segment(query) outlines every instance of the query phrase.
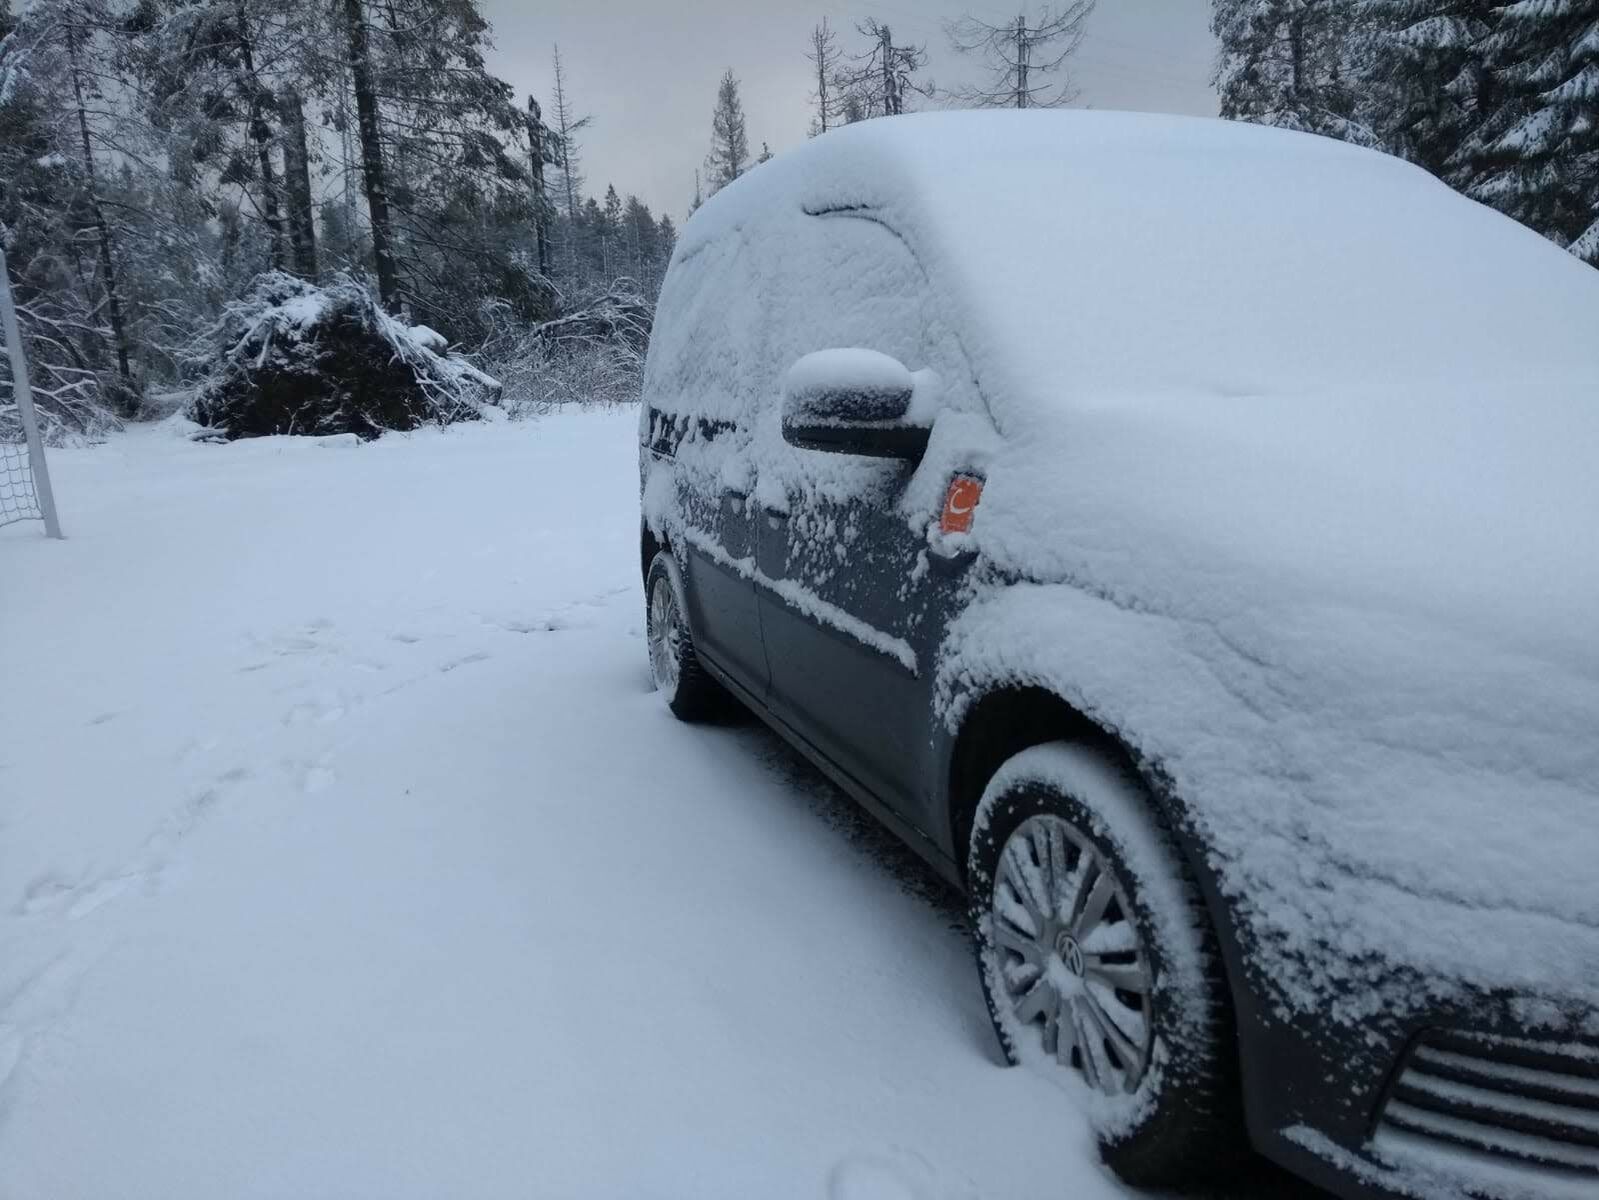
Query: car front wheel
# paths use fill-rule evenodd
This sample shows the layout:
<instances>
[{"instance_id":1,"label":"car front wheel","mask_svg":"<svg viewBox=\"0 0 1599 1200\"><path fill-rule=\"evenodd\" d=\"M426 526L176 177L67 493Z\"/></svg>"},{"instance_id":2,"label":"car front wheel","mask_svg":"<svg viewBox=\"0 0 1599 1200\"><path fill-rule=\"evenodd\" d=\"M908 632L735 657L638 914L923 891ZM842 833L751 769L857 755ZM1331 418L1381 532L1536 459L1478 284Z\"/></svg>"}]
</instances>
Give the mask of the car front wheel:
<instances>
[{"instance_id":1,"label":"car front wheel","mask_svg":"<svg viewBox=\"0 0 1599 1200\"><path fill-rule=\"evenodd\" d=\"M1212 1177L1236 1163L1242 1139L1230 1001L1205 907L1171 837L1155 820L1143 791L1115 762L1084 746L1058 743L1028 748L1001 765L979 803L970 844L968 875L980 974L991 1018L1007 1059L1047 1075L1083 1098L1107 1164L1129 1184L1174 1188Z\"/></svg>"}]
</instances>

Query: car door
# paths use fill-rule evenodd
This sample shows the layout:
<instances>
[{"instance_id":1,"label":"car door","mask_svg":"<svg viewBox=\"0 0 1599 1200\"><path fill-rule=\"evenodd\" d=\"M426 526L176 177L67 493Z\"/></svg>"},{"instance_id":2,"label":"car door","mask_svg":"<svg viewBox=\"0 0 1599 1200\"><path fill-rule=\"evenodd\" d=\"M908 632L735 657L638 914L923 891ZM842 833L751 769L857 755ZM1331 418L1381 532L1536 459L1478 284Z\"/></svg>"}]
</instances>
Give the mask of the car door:
<instances>
[{"instance_id":1,"label":"car door","mask_svg":"<svg viewBox=\"0 0 1599 1200\"><path fill-rule=\"evenodd\" d=\"M929 526L937 520L943 481L917 480L918 464L775 446L781 438L779 414L763 412L759 434L764 440L757 534L760 616L770 674L768 704L776 716L861 787L926 833L934 659L961 592L963 564L940 556L929 546ZM787 346L788 362L818 348L863 347L891 355L913 370L932 367L940 376L944 405L977 406L975 386L910 250L876 218L852 214L817 218L806 278L825 277L827 319L810 316L805 339Z\"/></svg>"},{"instance_id":2,"label":"car door","mask_svg":"<svg viewBox=\"0 0 1599 1200\"><path fill-rule=\"evenodd\" d=\"M902 507L913 467L897 463L847 499L792 493L785 510L763 510L759 532L761 623L771 671L769 706L820 752L889 807L920 826L927 798L924 791L932 715L931 680L935 655L958 598L962 562L935 557L924 531L914 531Z\"/></svg>"},{"instance_id":3,"label":"car door","mask_svg":"<svg viewBox=\"0 0 1599 1200\"><path fill-rule=\"evenodd\" d=\"M722 481L689 474L679 479L687 522L683 544L687 575L686 588L690 619L698 648L754 698L763 698L770 680L752 571L756 547L756 525L748 490Z\"/></svg>"},{"instance_id":4,"label":"car door","mask_svg":"<svg viewBox=\"0 0 1599 1200\"><path fill-rule=\"evenodd\" d=\"M729 311L758 284L756 265L737 240L712 239L685 261L675 264L663 287L644 384L644 438L653 464L644 481L646 521L659 539L671 545L682 570L687 613L698 651L711 667L756 701L764 697L768 680L754 580L756 518L748 497L754 477L751 456L757 395L741 367L762 335L758 321L730 319Z\"/></svg>"}]
</instances>

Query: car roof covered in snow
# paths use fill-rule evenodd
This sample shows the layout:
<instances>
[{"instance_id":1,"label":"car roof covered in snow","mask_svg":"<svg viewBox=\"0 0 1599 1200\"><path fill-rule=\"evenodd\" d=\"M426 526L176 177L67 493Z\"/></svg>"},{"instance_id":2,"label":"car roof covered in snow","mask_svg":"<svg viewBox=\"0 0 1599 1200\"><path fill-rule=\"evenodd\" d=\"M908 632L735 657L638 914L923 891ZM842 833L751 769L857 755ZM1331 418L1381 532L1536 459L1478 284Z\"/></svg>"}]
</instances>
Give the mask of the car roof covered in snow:
<instances>
[{"instance_id":1,"label":"car roof covered in snow","mask_svg":"<svg viewBox=\"0 0 1599 1200\"><path fill-rule=\"evenodd\" d=\"M1004 110L921 114L867 121L831 132L752 170L709 200L686 227L678 255L782 208L819 213L853 210L879 218L904 239L950 304L975 370L1002 426L1008 404L1180 391L1243 397L1409 379L1481 381L1486 375L1599 371L1599 340L1591 336L1591 316L1599 305L1599 277L1533 232L1455 193L1422 170L1386 155L1315 136L1217 120L1148 114Z\"/></svg>"}]
</instances>

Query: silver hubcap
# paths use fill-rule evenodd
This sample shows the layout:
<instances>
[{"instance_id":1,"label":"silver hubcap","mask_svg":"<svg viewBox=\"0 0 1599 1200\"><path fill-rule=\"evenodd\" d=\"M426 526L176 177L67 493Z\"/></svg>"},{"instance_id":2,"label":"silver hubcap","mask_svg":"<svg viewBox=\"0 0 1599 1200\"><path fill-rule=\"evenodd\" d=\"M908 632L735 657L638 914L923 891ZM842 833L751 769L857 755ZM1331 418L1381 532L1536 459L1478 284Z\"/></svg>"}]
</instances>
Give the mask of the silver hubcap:
<instances>
[{"instance_id":1,"label":"silver hubcap","mask_svg":"<svg viewBox=\"0 0 1599 1200\"><path fill-rule=\"evenodd\" d=\"M669 695L675 692L679 676L683 631L680 613L675 594L668 577L663 574L656 581L652 589L648 609L648 623L647 636L652 674L656 687Z\"/></svg>"},{"instance_id":2,"label":"silver hubcap","mask_svg":"<svg viewBox=\"0 0 1599 1200\"><path fill-rule=\"evenodd\" d=\"M1006 1006L1025 1035L1037 1034L1045 1052L1063 1066L1079 1071L1089 1085L1110 1096L1133 1092L1147 1071L1153 1040L1149 958L1120 879L1098 850L1065 820L1052 814L1028 817L1008 839L1001 854L991 904L998 1004Z\"/></svg>"}]
</instances>

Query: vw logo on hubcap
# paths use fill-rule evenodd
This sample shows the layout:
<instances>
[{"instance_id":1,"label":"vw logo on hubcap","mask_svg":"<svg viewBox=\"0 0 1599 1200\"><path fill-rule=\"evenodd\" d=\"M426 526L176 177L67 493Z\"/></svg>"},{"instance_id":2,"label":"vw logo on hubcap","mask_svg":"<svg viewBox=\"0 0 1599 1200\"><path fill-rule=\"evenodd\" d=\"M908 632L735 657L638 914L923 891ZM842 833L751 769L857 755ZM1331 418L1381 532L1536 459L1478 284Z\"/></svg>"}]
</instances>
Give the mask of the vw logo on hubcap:
<instances>
[{"instance_id":1,"label":"vw logo on hubcap","mask_svg":"<svg viewBox=\"0 0 1599 1200\"><path fill-rule=\"evenodd\" d=\"M1084 973L1084 963L1083 954L1077 940L1063 929L1057 936L1055 949L1060 958L1070 972L1079 976Z\"/></svg>"}]
</instances>

